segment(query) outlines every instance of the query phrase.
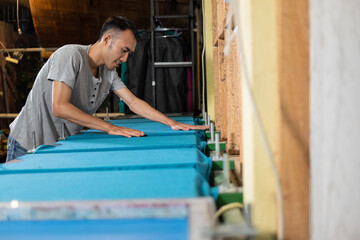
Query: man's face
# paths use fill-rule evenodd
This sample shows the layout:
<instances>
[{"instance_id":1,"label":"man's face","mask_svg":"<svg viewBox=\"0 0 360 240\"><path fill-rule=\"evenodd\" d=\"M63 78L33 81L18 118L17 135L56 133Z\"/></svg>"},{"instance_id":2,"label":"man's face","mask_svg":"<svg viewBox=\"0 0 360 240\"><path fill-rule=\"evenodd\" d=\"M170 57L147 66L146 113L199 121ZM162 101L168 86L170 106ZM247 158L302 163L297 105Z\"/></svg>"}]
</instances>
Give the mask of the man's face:
<instances>
[{"instance_id":1,"label":"man's face","mask_svg":"<svg viewBox=\"0 0 360 240\"><path fill-rule=\"evenodd\" d=\"M128 29L122 32L114 33L113 33L110 38L105 44L104 60L105 64L108 69L112 70L118 67L122 62L126 62L128 55L135 51L136 44L136 40L131 30Z\"/></svg>"}]
</instances>

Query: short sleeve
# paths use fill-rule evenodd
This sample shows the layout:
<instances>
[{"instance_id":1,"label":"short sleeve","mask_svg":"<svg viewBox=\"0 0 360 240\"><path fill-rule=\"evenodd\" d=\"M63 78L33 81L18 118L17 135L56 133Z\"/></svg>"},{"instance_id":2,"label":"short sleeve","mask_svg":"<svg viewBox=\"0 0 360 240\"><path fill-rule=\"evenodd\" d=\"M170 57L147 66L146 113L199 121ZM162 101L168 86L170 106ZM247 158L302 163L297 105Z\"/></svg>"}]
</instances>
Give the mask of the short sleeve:
<instances>
[{"instance_id":1,"label":"short sleeve","mask_svg":"<svg viewBox=\"0 0 360 240\"><path fill-rule=\"evenodd\" d=\"M60 81L65 83L73 89L80 66L81 62L81 55L73 48L67 47L63 47L54 53L49 60L50 62L49 70L47 79L50 80Z\"/></svg>"},{"instance_id":2,"label":"short sleeve","mask_svg":"<svg viewBox=\"0 0 360 240\"><path fill-rule=\"evenodd\" d=\"M111 91L117 90L122 88L126 87L124 83L123 83L115 70L113 72L113 79L110 90Z\"/></svg>"}]
</instances>

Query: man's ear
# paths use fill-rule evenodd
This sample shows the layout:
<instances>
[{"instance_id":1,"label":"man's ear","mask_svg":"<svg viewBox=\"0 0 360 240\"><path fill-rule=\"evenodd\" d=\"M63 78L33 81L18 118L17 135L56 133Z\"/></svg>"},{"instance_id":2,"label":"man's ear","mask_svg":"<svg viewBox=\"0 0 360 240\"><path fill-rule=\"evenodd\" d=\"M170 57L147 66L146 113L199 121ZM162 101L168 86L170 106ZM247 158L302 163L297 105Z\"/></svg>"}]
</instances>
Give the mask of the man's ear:
<instances>
[{"instance_id":1,"label":"man's ear","mask_svg":"<svg viewBox=\"0 0 360 240\"><path fill-rule=\"evenodd\" d=\"M111 42L111 38L110 34L104 34L102 38L102 40L105 44L106 45L110 43Z\"/></svg>"}]
</instances>

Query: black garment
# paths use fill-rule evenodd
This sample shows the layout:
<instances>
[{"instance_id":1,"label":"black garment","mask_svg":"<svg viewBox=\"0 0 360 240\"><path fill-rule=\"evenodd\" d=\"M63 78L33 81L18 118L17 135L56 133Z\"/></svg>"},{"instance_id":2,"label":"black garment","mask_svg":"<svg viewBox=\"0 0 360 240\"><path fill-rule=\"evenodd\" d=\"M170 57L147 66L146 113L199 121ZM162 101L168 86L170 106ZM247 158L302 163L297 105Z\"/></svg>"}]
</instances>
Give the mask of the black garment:
<instances>
[{"instance_id":1,"label":"black garment","mask_svg":"<svg viewBox=\"0 0 360 240\"><path fill-rule=\"evenodd\" d=\"M186 68L176 68L159 68L155 69L155 74L156 86L155 90L156 94L156 109L164 113L175 113L186 112L187 94L187 79ZM136 96L153 106L153 98L152 75L150 50L151 42L147 35L139 39L138 39L135 52L128 57L127 64L128 77L127 86ZM173 62L186 61L187 51L186 44L181 40L172 36L171 38L155 38L155 62ZM131 112L127 109L126 114Z\"/></svg>"}]
</instances>

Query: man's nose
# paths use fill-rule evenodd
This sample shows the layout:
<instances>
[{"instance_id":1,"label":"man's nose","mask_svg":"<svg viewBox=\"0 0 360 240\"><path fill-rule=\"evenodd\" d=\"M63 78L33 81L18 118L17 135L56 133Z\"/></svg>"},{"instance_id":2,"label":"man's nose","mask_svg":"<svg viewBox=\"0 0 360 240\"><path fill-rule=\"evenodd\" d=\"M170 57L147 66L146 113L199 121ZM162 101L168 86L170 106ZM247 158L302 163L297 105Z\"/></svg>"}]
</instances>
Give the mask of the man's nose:
<instances>
[{"instance_id":1,"label":"man's nose","mask_svg":"<svg viewBox=\"0 0 360 240\"><path fill-rule=\"evenodd\" d=\"M129 53L126 53L120 58L122 62L126 62L129 55Z\"/></svg>"}]
</instances>

